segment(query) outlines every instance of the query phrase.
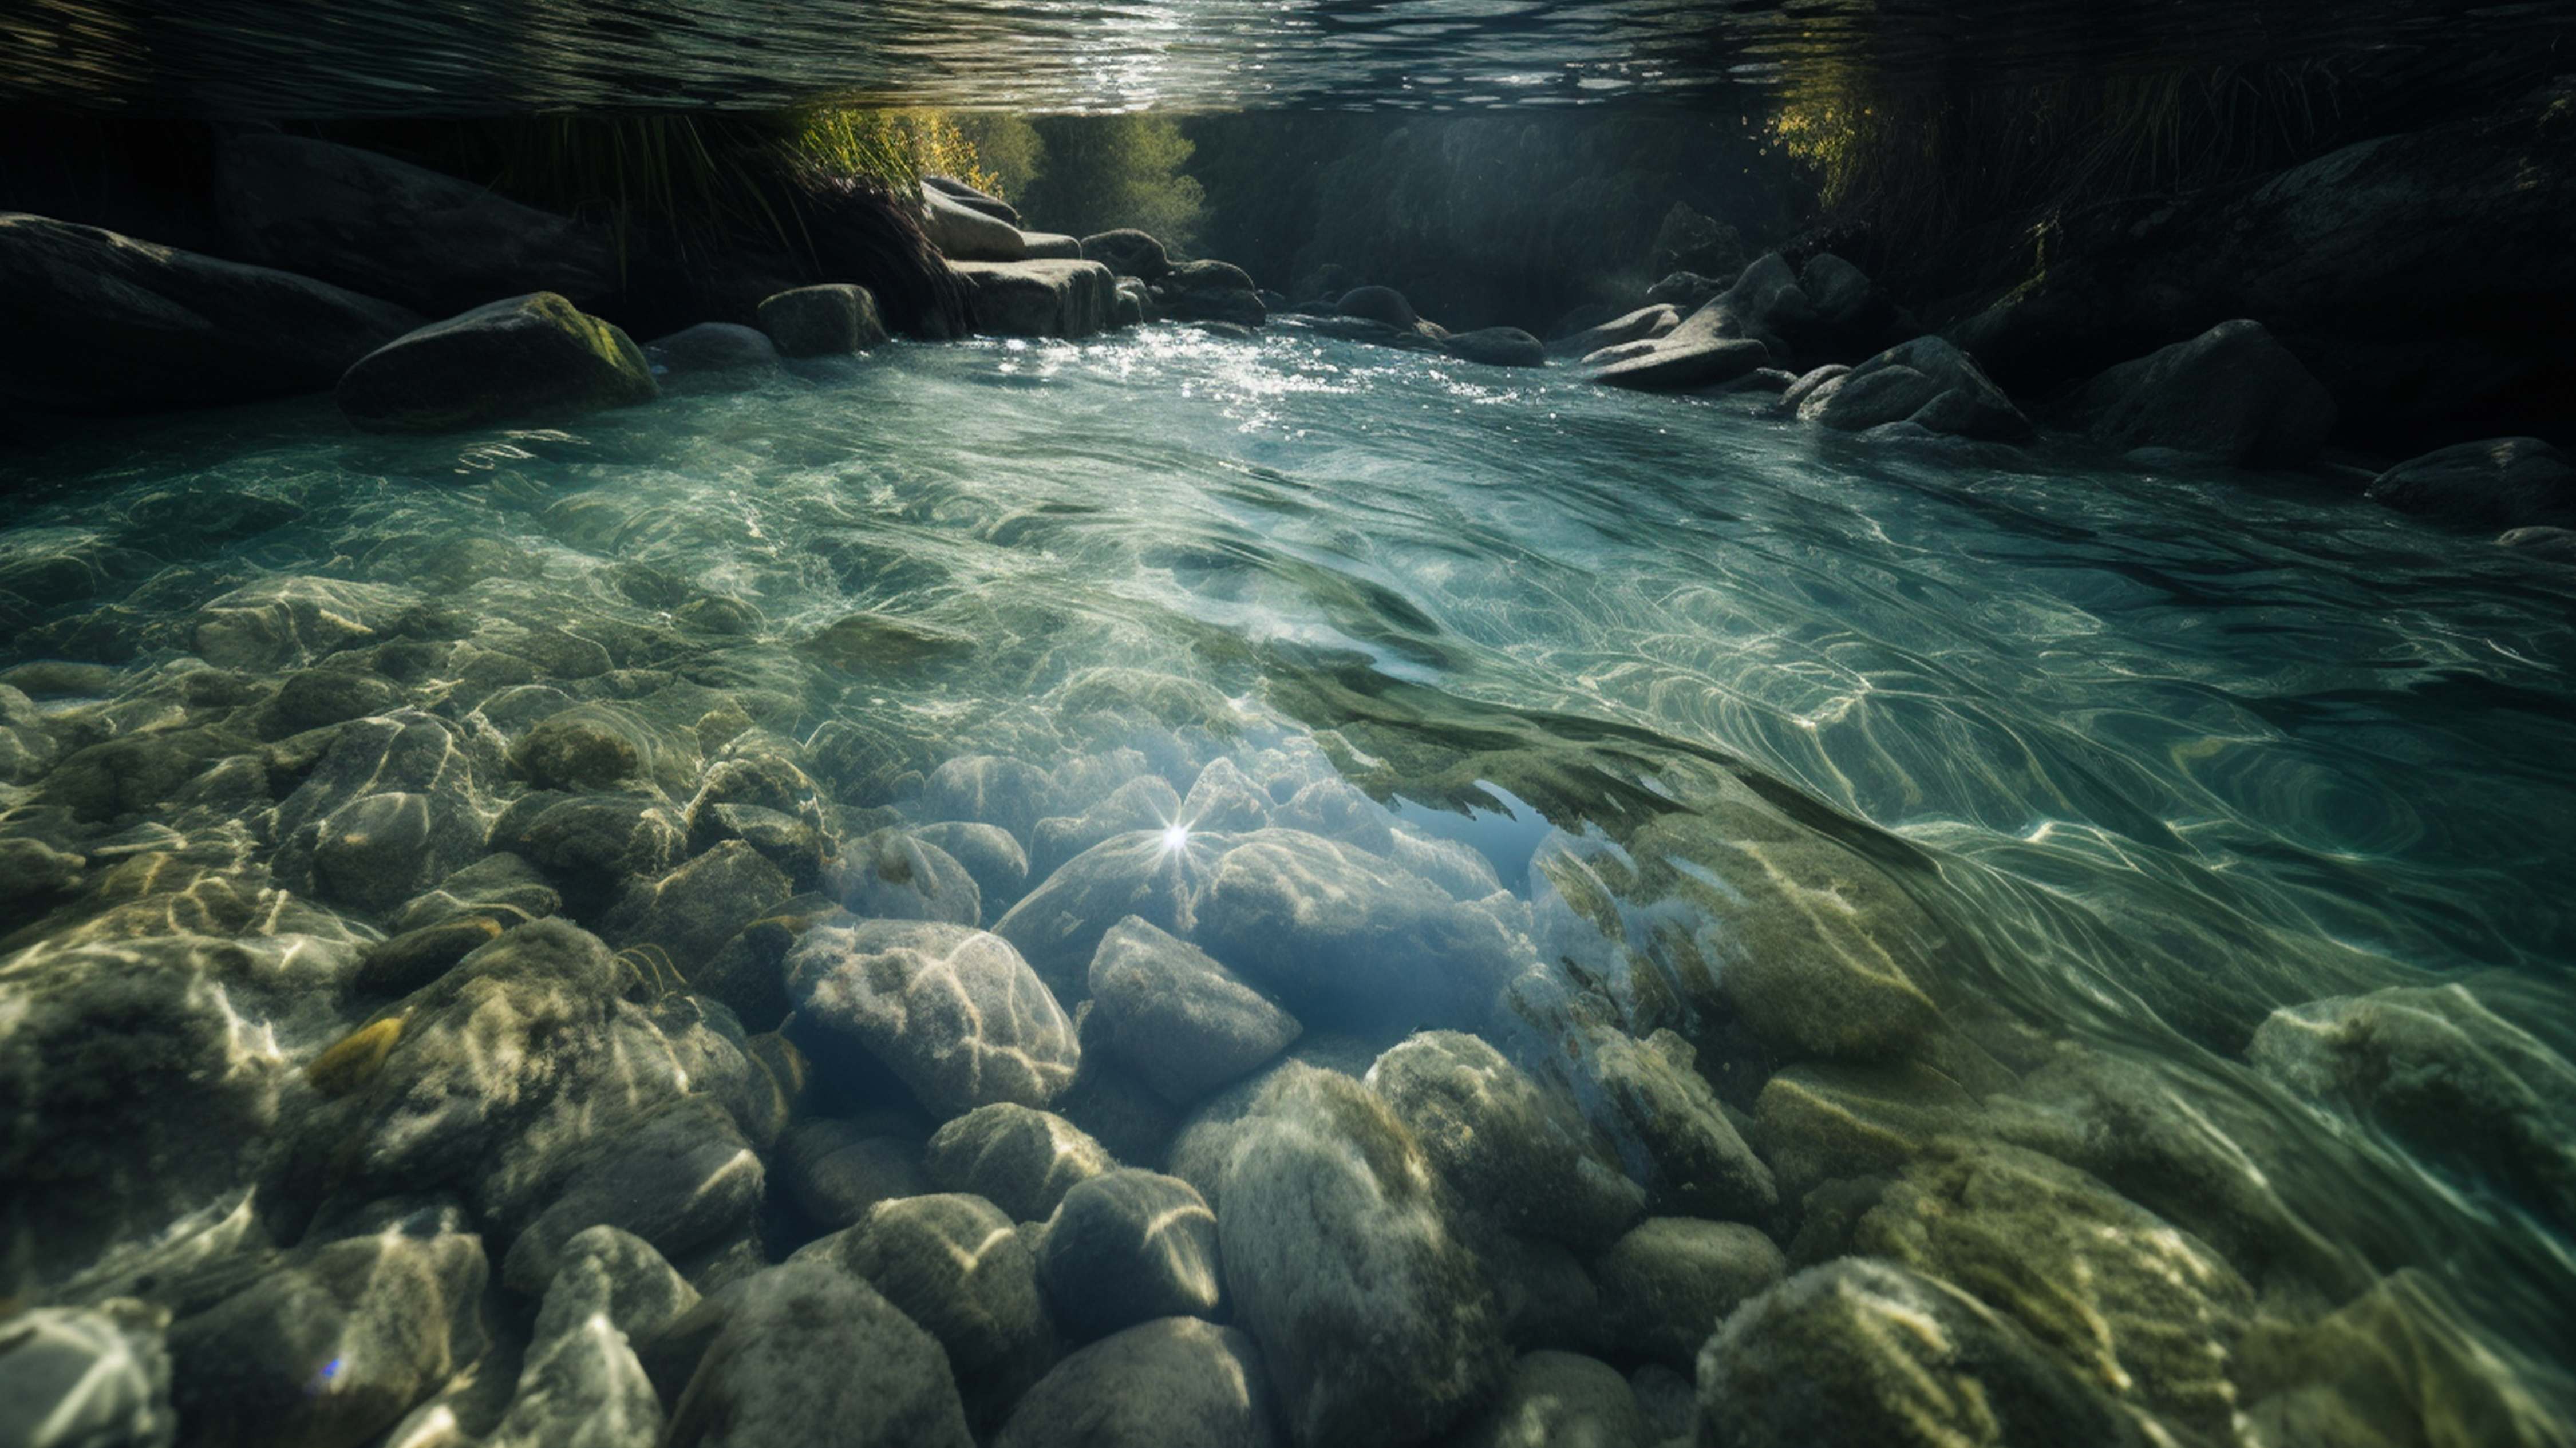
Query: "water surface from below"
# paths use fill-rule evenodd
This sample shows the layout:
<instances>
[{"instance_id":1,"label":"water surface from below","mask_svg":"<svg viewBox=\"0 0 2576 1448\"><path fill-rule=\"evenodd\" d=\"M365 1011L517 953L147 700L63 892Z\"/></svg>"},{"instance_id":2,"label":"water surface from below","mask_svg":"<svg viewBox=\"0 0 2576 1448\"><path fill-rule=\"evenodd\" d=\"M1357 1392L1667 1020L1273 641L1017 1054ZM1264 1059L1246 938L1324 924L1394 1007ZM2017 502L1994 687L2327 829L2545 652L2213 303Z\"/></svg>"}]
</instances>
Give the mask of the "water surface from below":
<instances>
[{"instance_id":1,"label":"water surface from below","mask_svg":"<svg viewBox=\"0 0 2576 1448\"><path fill-rule=\"evenodd\" d=\"M630 988L662 1005L715 993L757 1034L819 986L730 995L709 982L731 921L697 955L532 783L792 856L795 819L703 819L721 760L792 760L846 862L919 830L979 876L964 923L997 927L1070 1013L1103 985L1092 947L1131 912L1229 964L1304 1021L1306 1060L1356 1070L1418 1026L1474 1029L1581 1106L1662 1215L1750 1219L1811 1254L1895 1254L1890 1236L1835 1239L1805 1195L2047 1153L2182 1227L2252 1286L2193 1297L2235 1411L2288 1432L2336 1333L2420 1336L2418 1402L2448 1373L2543 1442L2574 1402L2562 1372L2576 1294L2571 868L2576 866L2576 593L2563 574L2296 477L2134 467L2084 452L1877 445L1767 418L1755 399L1658 399L1275 331L1252 343L1155 328L1100 343L913 346L552 429L413 441L356 437L319 401L116 426L20 455L0 579L36 621L19 652L120 659L116 671L20 670L13 832L86 857L85 895L11 937L0 985L35 1000L87 950L184 931L250 940L281 1005L234 984L239 1070L278 1076L267 1117L282 1140L331 1121L404 1169L324 1171L319 1217L445 1184L477 1208L494 1249L530 1206L481 1177L445 1177L367 1134L381 1101L312 1063L386 1008L355 955L482 846L481 823L543 865L569 916L675 973ZM1770 1208L1695 1197L1617 1085L1657 1029L1677 1031L1777 1185ZM248 1149L116 1214L39 1192L20 1202L13 1276L48 1285L112 1236L307 1178ZM436 723L445 763L413 783L297 755L349 711ZM203 755L122 816L59 751L159 736ZM940 913L937 860L808 878L864 914ZM2132 1402L2188 1424L2210 1409L2105 1332ZM887 1092L806 1022L831 1116ZM2050 1323L1935 1231L1917 1261ZM1000 825L1029 868L989 873L961 826ZM1169 1116L1130 1160L1196 1180ZM366 810L397 787L433 813L413 837ZM2011 1230L2013 1207L1970 1198L1968 1233ZM539 745L609 738L605 772ZM1062 1107L1126 1157L1117 1115Z\"/></svg>"}]
</instances>

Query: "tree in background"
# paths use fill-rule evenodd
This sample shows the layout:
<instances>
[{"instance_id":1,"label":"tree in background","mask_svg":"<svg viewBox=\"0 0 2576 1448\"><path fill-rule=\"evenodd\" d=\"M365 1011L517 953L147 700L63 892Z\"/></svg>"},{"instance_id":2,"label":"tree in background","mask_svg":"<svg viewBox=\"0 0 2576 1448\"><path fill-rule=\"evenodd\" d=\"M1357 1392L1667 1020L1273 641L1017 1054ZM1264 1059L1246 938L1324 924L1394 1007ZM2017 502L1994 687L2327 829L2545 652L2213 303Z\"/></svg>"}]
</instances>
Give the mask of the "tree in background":
<instances>
[{"instance_id":1,"label":"tree in background","mask_svg":"<svg viewBox=\"0 0 2576 1448\"><path fill-rule=\"evenodd\" d=\"M990 176L992 184L985 189L1006 200L1024 193L1044 168L1046 148L1037 131L1024 116L998 111L945 112L945 119L972 152L980 168Z\"/></svg>"},{"instance_id":2,"label":"tree in background","mask_svg":"<svg viewBox=\"0 0 2576 1448\"><path fill-rule=\"evenodd\" d=\"M1040 169L1018 204L1031 225L1080 236L1126 226L1146 230L1174 249L1187 250L1197 237L1205 198L1199 181L1181 170L1195 149L1174 118L1148 114L1042 117L1031 124L1043 148Z\"/></svg>"}]
</instances>

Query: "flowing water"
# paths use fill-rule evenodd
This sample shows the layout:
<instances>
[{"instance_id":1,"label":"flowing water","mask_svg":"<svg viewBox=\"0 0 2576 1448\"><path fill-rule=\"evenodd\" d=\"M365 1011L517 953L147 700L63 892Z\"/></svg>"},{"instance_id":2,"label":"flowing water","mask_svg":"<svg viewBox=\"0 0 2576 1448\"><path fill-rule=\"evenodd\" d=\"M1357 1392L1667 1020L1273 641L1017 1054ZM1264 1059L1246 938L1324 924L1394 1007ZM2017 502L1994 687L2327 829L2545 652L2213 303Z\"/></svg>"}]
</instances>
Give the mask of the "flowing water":
<instances>
[{"instance_id":1,"label":"flowing water","mask_svg":"<svg viewBox=\"0 0 2576 1448\"><path fill-rule=\"evenodd\" d=\"M69 430L16 456L0 583L21 599L23 660L6 674L19 799L0 829L86 858L49 917L22 892L1 982L178 931L247 941L271 994L232 978L232 1072L275 1076L265 1129L292 1136L336 1080L317 1055L388 1008L353 961L438 874L533 831L528 740L568 714L625 740L629 814L676 816L715 761L771 753L815 781L806 810L852 852L866 830L995 822L1036 858L1025 879L984 869L969 923L999 924L1072 1009L1090 939L1132 909L1220 954L1306 1018L1305 1057L1355 1071L1418 1024L1475 1028L1581 1102L1652 1190L1674 1199L1603 1083L1617 1041L1674 1028L1780 1180L1778 1230L1819 1182L1902 1173L1907 1153L1809 1140L1783 1081L1862 1119L1922 1085L1963 1139L2048 1149L2214 1244L2262 1295L2232 1310L2234 1410L2284 1442L2302 1384L2292 1344L2357 1298L2399 1311L2345 1318L2431 1430L2566 1441L2576 1233L2576 966L2575 590L2565 573L2407 519L2314 478L2142 465L2073 450L1881 445L1771 418L1760 398L1653 398L1325 339L1289 326L1250 342L1161 327L1096 342L906 345L550 429L393 441L350 434L322 400ZM93 1174L59 1173L13 1208L13 1277L41 1298L109 1244L193 1209L202 1224L282 1177L216 1162L117 1220ZM328 859L297 825L390 782L471 814L473 840ZM436 722L449 763L435 786L283 761L352 712ZM179 736L214 741L119 814L57 753ZM614 893L557 870L566 913L618 944L671 940ZM1893 972L1938 1015L1843 1039ZM363 677L368 701L286 717L276 692ZM669 948L659 989L688 1000L707 958ZM1274 911L1228 902L1266 859Z\"/></svg>"}]
</instances>

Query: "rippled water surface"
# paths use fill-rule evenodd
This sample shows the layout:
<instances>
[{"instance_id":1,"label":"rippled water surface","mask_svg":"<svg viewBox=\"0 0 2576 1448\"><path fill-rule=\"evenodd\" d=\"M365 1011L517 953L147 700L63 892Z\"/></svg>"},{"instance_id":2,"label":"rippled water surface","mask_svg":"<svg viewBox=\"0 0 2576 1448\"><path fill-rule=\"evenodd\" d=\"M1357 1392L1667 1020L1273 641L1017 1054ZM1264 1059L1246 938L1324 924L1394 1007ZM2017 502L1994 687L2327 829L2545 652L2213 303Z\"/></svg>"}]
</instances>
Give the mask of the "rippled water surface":
<instances>
[{"instance_id":1,"label":"rippled water surface","mask_svg":"<svg viewBox=\"0 0 2576 1448\"><path fill-rule=\"evenodd\" d=\"M1880 86L1949 86L2269 60L2414 59L2565 46L2576 28L2562 5L2410 0L2171 3L2166 0L1172 0L1168 3L1044 0L902 0L860 5L798 0L520 0L471 5L205 0L179 7L138 0L33 0L0 29L0 99L132 114L316 117L675 107L760 108L846 91L894 103L1071 111L1324 105L1379 109L1562 105L1617 99L1690 99L1742 78L1802 77L1832 83L1848 67L1873 71Z\"/></svg>"},{"instance_id":2,"label":"rippled water surface","mask_svg":"<svg viewBox=\"0 0 2576 1448\"><path fill-rule=\"evenodd\" d=\"M173 719L212 603L290 578L367 586L301 626L348 649L437 649L403 685L411 705L515 743L541 718L588 699L683 756L682 801L720 694L837 788L842 824L1084 816L1126 780L1188 802L1135 843L1212 865L1256 828L1355 831L1511 942L1494 1036L1530 1062L1587 1055L1600 1027L1681 1029L1726 1101L1770 1127L1764 1078L1804 1057L1705 990L1750 942L1866 955L1892 941L1945 1022L1915 1051L2022 1143L2061 1142L2065 1156L2227 1249L2288 1320L2306 1321L2408 1268L2434 1304L2415 1330L2536 1427L2567 1410L2576 1190L2567 1152L2576 850L2576 592L2565 573L2382 510L2317 479L2129 466L2053 443L2025 451L1880 446L1770 419L1753 400L1631 397L1552 372L1489 371L1277 330L1253 343L1161 328L1098 343L913 346L548 430L400 442L349 434L324 403L279 405L77 433L23 455L1 569L35 621L19 654L114 658L115 672L13 677L99 738ZM2400 1102L2384 1074L2317 1075L2313 1002L2464 982L2471 1023L2417 1065L2469 1084ZM1391 937L1378 994L1317 995L1308 1030L1378 1046L1451 1010ZM267 860L268 800L193 784L152 816L227 862ZM1016 802L965 790L956 761L993 757L1045 772ZM276 1032L296 1064L366 1017L365 1000ZM600 641L588 668L510 672L535 634ZM226 660L254 695L291 667L340 667L312 654ZM497 768L476 785L496 814L525 788ZM343 902L340 929L367 940L384 920ZM130 819L101 860L154 844Z\"/></svg>"}]
</instances>

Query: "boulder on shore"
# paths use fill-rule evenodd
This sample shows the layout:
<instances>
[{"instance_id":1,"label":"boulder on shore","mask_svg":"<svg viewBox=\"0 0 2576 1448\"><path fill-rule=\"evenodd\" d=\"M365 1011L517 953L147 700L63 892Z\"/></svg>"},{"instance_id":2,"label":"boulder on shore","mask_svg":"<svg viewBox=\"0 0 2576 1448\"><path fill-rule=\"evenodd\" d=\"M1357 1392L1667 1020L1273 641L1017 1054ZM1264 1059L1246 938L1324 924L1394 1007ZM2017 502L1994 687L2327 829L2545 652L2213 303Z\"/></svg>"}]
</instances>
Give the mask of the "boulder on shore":
<instances>
[{"instance_id":1,"label":"boulder on shore","mask_svg":"<svg viewBox=\"0 0 2576 1448\"><path fill-rule=\"evenodd\" d=\"M443 316L534 289L556 292L584 305L612 296L619 288L618 256L609 237L568 218L505 199L490 188L358 148L283 133L252 133L228 140L218 158L218 206L230 243L246 258Z\"/></svg>"},{"instance_id":2,"label":"boulder on shore","mask_svg":"<svg viewBox=\"0 0 2576 1448\"><path fill-rule=\"evenodd\" d=\"M1116 318L1116 287L1110 271L1096 262L1050 259L1009 262L960 262L951 268L966 290L966 312L970 328L980 333L1016 336L1075 338L1107 330Z\"/></svg>"},{"instance_id":3,"label":"boulder on shore","mask_svg":"<svg viewBox=\"0 0 2576 1448\"><path fill-rule=\"evenodd\" d=\"M925 184L921 192L924 204L923 231L942 254L956 261L1016 261L1026 257L1026 243L1017 225L969 205L935 186Z\"/></svg>"},{"instance_id":4,"label":"boulder on shore","mask_svg":"<svg viewBox=\"0 0 2576 1448\"><path fill-rule=\"evenodd\" d=\"M861 285L842 283L801 287L775 294L761 302L757 314L758 324L783 356L796 357L849 354L884 344L889 336L874 294Z\"/></svg>"},{"instance_id":5,"label":"boulder on shore","mask_svg":"<svg viewBox=\"0 0 2576 1448\"><path fill-rule=\"evenodd\" d=\"M1681 311L1670 305L1655 303L1547 343L1546 350L1550 355L1581 357L1604 348L1661 337L1679 324Z\"/></svg>"},{"instance_id":6,"label":"boulder on shore","mask_svg":"<svg viewBox=\"0 0 2576 1448\"><path fill-rule=\"evenodd\" d=\"M1005 201L959 179L939 174L923 176L925 188L936 191L970 209L1006 222L1016 228L1022 223L1019 213Z\"/></svg>"},{"instance_id":7,"label":"boulder on shore","mask_svg":"<svg viewBox=\"0 0 2576 1448\"><path fill-rule=\"evenodd\" d=\"M422 318L403 307L290 273L224 261L46 217L0 212L0 328L12 339L0 371L43 405L114 408L203 405L327 390L352 363L421 324Z\"/></svg>"},{"instance_id":8,"label":"boulder on shore","mask_svg":"<svg viewBox=\"0 0 2576 1448\"><path fill-rule=\"evenodd\" d=\"M1105 264L1116 276L1136 278L1147 283L1158 281L1172 268L1162 242L1145 231L1132 228L1120 228L1080 238L1081 258Z\"/></svg>"},{"instance_id":9,"label":"boulder on shore","mask_svg":"<svg viewBox=\"0 0 2576 1448\"><path fill-rule=\"evenodd\" d=\"M2326 390L2260 322L2239 318L2100 374L2079 391L2071 407L2097 439L2123 450L2155 446L2208 455L2236 464L2261 467L2296 467L2313 459L2336 421L2336 407Z\"/></svg>"},{"instance_id":10,"label":"boulder on shore","mask_svg":"<svg viewBox=\"0 0 2576 1448\"><path fill-rule=\"evenodd\" d=\"M1250 276L1239 268L1221 261L1203 260L1176 265L1151 287L1165 314L1173 320L1227 322L1249 327L1262 326L1269 315Z\"/></svg>"},{"instance_id":11,"label":"boulder on shore","mask_svg":"<svg viewBox=\"0 0 2576 1448\"><path fill-rule=\"evenodd\" d=\"M1640 391L1681 391L1728 382L1760 368L1773 356L1761 342L1746 338L1703 340L1679 345L1645 344L1646 350L1613 360L1593 377L1597 383Z\"/></svg>"},{"instance_id":12,"label":"boulder on shore","mask_svg":"<svg viewBox=\"0 0 2576 1448\"><path fill-rule=\"evenodd\" d=\"M1814 389L1799 406L1796 416L1841 431L1857 431L1908 421L1933 433L1999 441L2018 441L2031 435L2031 425L2015 405L1957 348L1938 336L1927 336L1893 347Z\"/></svg>"},{"instance_id":13,"label":"boulder on shore","mask_svg":"<svg viewBox=\"0 0 2576 1448\"><path fill-rule=\"evenodd\" d=\"M376 432L438 432L486 425L519 418L572 415L654 400L660 394L642 350L619 328L581 311L559 294L540 292L491 303L403 335L359 359L340 379L337 391L341 411L361 430Z\"/></svg>"}]
</instances>

